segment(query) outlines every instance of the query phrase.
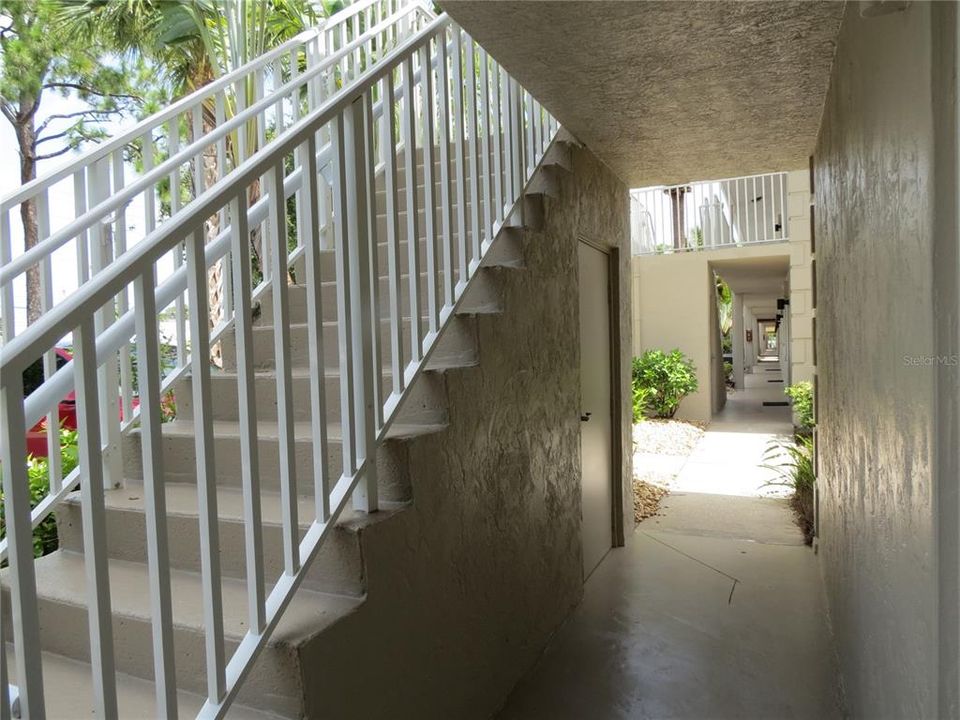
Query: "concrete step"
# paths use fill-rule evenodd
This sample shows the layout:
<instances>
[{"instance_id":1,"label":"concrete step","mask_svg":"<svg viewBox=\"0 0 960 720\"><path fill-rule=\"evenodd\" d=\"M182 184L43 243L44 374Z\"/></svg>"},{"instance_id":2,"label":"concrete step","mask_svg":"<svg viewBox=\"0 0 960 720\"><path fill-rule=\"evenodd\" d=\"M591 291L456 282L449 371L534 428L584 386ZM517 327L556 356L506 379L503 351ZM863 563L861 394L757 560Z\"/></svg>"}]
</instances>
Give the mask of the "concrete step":
<instances>
[{"instance_id":1,"label":"concrete step","mask_svg":"<svg viewBox=\"0 0 960 720\"><path fill-rule=\"evenodd\" d=\"M441 373L425 372L414 384L398 418L399 422L418 422L441 423L446 421L446 401L444 379ZM213 420L239 421L239 380L236 372L214 371L211 375L211 388ZM276 372L268 370L257 371L254 387L256 416L258 420L277 421ZM294 419L298 421L309 421L312 416L312 377L306 369L295 369L292 374ZM324 376L324 386L327 420L335 422L341 418L340 393L340 374L335 370L328 370ZM192 377L186 376L178 382L174 389L178 419L193 421ZM394 387L391 372L384 372L381 379L384 394L389 394Z\"/></svg>"},{"instance_id":2,"label":"concrete step","mask_svg":"<svg viewBox=\"0 0 960 720\"><path fill-rule=\"evenodd\" d=\"M385 503L378 513L369 515L346 509L307 572L302 585L310 590L360 597L366 590L359 531L371 522L382 520L400 510L404 504ZM110 559L146 563L144 488L132 480L126 486L105 492L108 551ZM196 485L171 483L166 485L167 524L171 568L196 572L201 571L198 498ZM243 512L243 494L240 488L218 487L217 500L221 572L226 578L246 578L245 528ZM279 492L262 491L258 496L261 503L264 577L266 582L271 583L283 573L281 502ZM69 494L57 515L60 549L83 553L82 521L80 492ZM298 511L301 540L315 517L313 498L299 498Z\"/></svg>"},{"instance_id":3,"label":"concrete step","mask_svg":"<svg viewBox=\"0 0 960 720\"><path fill-rule=\"evenodd\" d=\"M296 717L301 713L301 676L296 647L355 610L362 600L302 589L293 597L277 628L248 675L238 696L240 702L258 709ZM61 549L35 561L42 650L83 662L89 662L89 642L86 600L86 573L83 555ZM127 674L144 679L153 679L151 603L146 564L111 559L108 564L113 622L114 645L118 668ZM177 686L187 692L206 693L204 626L200 574L172 569L171 580ZM223 578L222 585L225 650L228 658L236 649L248 628L247 594L244 580ZM8 598L3 603L5 632L11 633ZM5 594L9 592L9 570L2 570L0 576Z\"/></svg>"},{"instance_id":4,"label":"concrete step","mask_svg":"<svg viewBox=\"0 0 960 720\"><path fill-rule=\"evenodd\" d=\"M377 450L377 465L382 497L388 501L404 501L409 499L409 484L406 440L422 435L438 432L445 428L443 424L394 424L388 432L387 439ZM178 419L163 425L162 439L164 478L167 483L195 484L197 461L195 446L196 427L191 421ZM242 487L242 457L240 447L240 427L238 422L220 421L214 423L214 457L217 485L236 488ZM280 492L280 476L279 467L280 447L277 422L259 421L258 426L259 478L262 490L269 492ZM312 498L314 485L312 428L309 422L300 421L294 424L294 448L297 494L305 498ZM143 478L142 453L139 430L134 430L124 438L123 456L125 477L138 482ZM328 427L328 447L327 460L328 476L334 481L340 477L343 469L343 448L340 424L330 423Z\"/></svg>"},{"instance_id":5,"label":"concrete step","mask_svg":"<svg viewBox=\"0 0 960 720\"><path fill-rule=\"evenodd\" d=\"M275 367L274 330L272 326L258 325L252 328L252 350L254 367L261 369L271 369ZM291 366L300 369L308 369L311 349L308 324L303 323L289 324L289 339L288 350ZM323 350L323 362L326 367L336 369L339 364L339 345L336 321L324 321L322 330ZM224 369L232 370L236 368L237 353L234 334L224 335L223 349ZM380 343L389 343L391 325L389 319L380 319ZM408 317L401 320L402 335L408 345L411 332L411 321ZM422 315L419 320L422 338L428 330L428 319Z\"/></svg>"},{"instance_id":6,"label":"concrete step","mask_svg":"<svg viewBox=\"0 0 960 720\"><path fill-rule=\"evenodd\" d=\"M73 720L96 716L90 681L92 670L90 664L48 652L42 652L45 703L46 717L50 720ZM116 676L118 716L126 720L155 720L159 715L156 706L155 684L151 681L139 678L119 671ZM206 699L204 695L180 691L176 695L180 717L193 717L198 714ZM236 703L230 706L229 716L232 720L278 720L281 716ZM18 685L12 645L7 645L7 666L10 684Z\"/></svg>"},{"instance_id":7,"label":"concrete step","mask_svg":"<svg viewBox=\"0 0 960 720\"><path fill-rule=\"evenodd\" d=\"M439 344L433 355L438 361L443 360L444 367L450 367L459 358L476 356L476 342L475 333L469 332L470 316L453 316L449 326L439 340ZM252 358L254 366L259 369L273 369L275 365L274 332L272 326L254 326L252 334ZM288 350L292 367L306 370L309 366L309 353L311 349L308 324L300 323L289 325L290 339ZM339 345L336 322L327 321L323 325L322 333L323 347L323 365L328 368L339 368ZM222 339L223 370L235 371L237 367L237 352L234 332L227 332ZM379 324L381 345L385 354L390 346L390 320L381 320ZM409 319L403 319L402 324L402 335L406 348L409 348L411 332ZM427 318L420 318L421 337L425 336L428 329ZM404 356L409 359L409 349ZM475 364L471 361L465 364Z\"/></svg>"},{"instance_id":8,"label":"concrete step","mask_svg":"<svg viewBox=\"0 0 960 720\"><path fill-rule=\"evenodd\" d=\"M521 215L523 219L522 225L537 230L542 224L542 195L532 194L525 197L524 206L530 205L530 209L524 214L519 214L500 231L500 237L511 230L520 230ZM379 276L386 276L388 272L387 235L385 216L380 214L376 231L377 247L377 266ZM321 277L323 281L336 281L335 255L333 249L326 249L321 252ZM401 271L406 272L407 266L406 213L402 211L399 218L399 235L402 252ZM422 268L426 268L425 233L423 224L424 214L421 209L418 213L418 241L421 247L420 255ZM456 214L454 214L453 224L451 228L454 260L454 267L457 267L457 256L459 245ZM304 260L294 263L294 274L299 284L306 278ZM468 215L466 231L466 240L468 251L472 246L472 234L471 225ZM439 209L436 218L436 231L438 235L443 231ZM440 258L444 257L443 243L441 242ZM494 259L483 263L489 265L496 263ZM438 267L443 267L441 259ZM515 229L511 224L519 225Z\"/></svg>"},{"instance_id":9,"label":"concrete step","mask_svg":"<svg viewBox=\"0 0 960 720\"><path fill-rule=\"evenodd\" d=\"M496 279L491 273L481 272L470 286L469 293L462 303L460 312L466 314L487 314L499 312L502 307ZM289 311L288 318L290 323L307 323L307 286L303 284L291 284L287 286ZM323 320L334 322L337 318L337 283L333 281L322 282L321 299ZM260 308L254 323L259 326L273 325L272 289L260 298ZM406 255L401 265L400 288L402 315L409 315L410 276L406 270ZM379 315L383 318L389 317L390 307L389 300L390 280L384 275L378 282L379 306ZM424 271L419 274L419 297L422 309L426 310L428 297L428 273ZM437 285L441 303L443 298L445 274L440 266L437 275Z\"/></svg>"}]
</instances>

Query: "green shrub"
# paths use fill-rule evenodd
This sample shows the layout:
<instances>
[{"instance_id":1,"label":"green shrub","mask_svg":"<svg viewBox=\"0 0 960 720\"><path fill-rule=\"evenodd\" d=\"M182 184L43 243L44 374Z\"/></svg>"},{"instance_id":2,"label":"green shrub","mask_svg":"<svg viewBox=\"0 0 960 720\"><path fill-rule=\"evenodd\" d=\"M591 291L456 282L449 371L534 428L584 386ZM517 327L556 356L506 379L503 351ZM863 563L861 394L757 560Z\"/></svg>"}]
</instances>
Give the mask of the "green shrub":
<instances>
[{"instance_id":1,"label":"green shrub","mask_svg":"<svg viewBox=\"0 0 960 720\"><path fill-rule=\"evenodd\" d=\"M644 412L650 396L650 390L634 381L632 385L632 402L633 422L638 423L643 422L645 418Z\"/></svg>"},{"instance_id":2,"label":"green shrub","mask_svg":"<svg viewBox=\"0 0 960 720\"><path fill-rule=\"evenodd\" d=\"M675 349L669 353L659 350L648 350L639 358L633 359L633 385L644 389L643 404L643 414L663 418L673 417L681 401L687 395L698 390L698 385L695 368L691 361L685 357L680 350Z\"/></svg>"},{"instance_id":3,"label":"green shrub","mask_svg":"<svg viewBox=\"0 0 960 720\"><path fill-rule=\"evenodd\" d=\"M813 384L807 381L802 381L789 386L785 390L785 394L792 400L793 408L797 418L798 424L798 431L802 434L810 434L814 425L813 390Z\"/></svg>"},{"instance_id":4,"label":"green shrub","mask_svg":"<svg viewBox=\"0 0 960 720\"><path fill-rule=\"evenodd\" d=\"M31 508L35 506L46 497L49 491L49 467L47 458L38 458L30 456L26 460ZM55 517L51 513L33 530L34 557L39 557L56 550L58 546L58 537ZM76 431L61 428L60 433L62 476L64 478L78 466L77 435ZM6 536L5 507L2 486L0 486L0 536Z\"/></svg>"},{"instance_id":5,"label":"green shrub","mask_svg":"<svg viewBox=\"0 0 960 720\"><path fill-rule=\"evenodd\" d=\"M815 482L813 448L813 438L799 435L795 442L785 441L773 441L769 444L764 457L765 462L762 466L777 472L777 478L766 484L790 487L793 491L791 502L807 544L811 544L814 530L814 488Z\"/></svg>"}]
</instances>

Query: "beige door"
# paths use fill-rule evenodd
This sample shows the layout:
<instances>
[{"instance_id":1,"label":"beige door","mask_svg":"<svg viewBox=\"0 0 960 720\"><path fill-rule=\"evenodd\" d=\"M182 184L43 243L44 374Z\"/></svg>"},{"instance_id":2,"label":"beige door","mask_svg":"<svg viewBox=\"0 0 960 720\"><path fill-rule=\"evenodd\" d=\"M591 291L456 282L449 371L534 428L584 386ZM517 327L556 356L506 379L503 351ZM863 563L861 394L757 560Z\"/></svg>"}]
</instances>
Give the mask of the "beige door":
<instances>
[{"instance_id":1,"label":"beige door","mask_svg":"<svg viewBox=\"0 0 960 720\"><path fill-rule=\"evenodd\" d=\"M584 579L593 571L613 544L613 477L611 353L611 331L609 297L609 255L584 242L579 242L581 424L582 498L582 538Z\"/></svg>"}]
</instances>

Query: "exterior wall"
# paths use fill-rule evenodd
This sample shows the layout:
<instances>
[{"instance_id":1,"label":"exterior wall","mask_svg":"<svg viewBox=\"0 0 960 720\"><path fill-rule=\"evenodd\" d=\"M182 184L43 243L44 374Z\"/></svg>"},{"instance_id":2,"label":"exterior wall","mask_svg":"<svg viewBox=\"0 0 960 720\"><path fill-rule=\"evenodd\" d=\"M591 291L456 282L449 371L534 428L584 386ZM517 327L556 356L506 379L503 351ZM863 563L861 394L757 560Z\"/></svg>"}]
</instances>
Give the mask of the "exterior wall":
<instances>
[{"instance_id":1,"label":"exterior wall","mask_svg":"<svg viewBox=\"0 0 960 720\"><path fill-rule=\"evenodd\" d=\"M787 181L788 231L791 249L791 264L789 278L790 301L788 318L790 334L788 375L790 382L812 381L814 373L813 352L813 281L811 261L810 192L808 170L799 170L788 173Z\"/></svg>"},{"instance_id":2,"label":"exterior wall","mask_svg":"<svg viewBox=\"0 0 960 720\"><path fill-rule=\"evenodd\" d=\"M667 351L678 348L692 360L696 368L699 390L682 400L676 415L679 419L706 422L711 418L711 395L712 381L710 317L710 270L702 252L671 255L637 256L633 258L634 310L633 355L639 356L648 349L662 349Z\"/></svg>"},{"instance_id":3,"label":"exterior wall","mask_svg":"<svg viewBox=\"0 0 960 720\"><path fill-rule=\"evenodd\" d=\"M412 506L364 530L363 547L369 595L360 609L301 649L308 714L319 719L489 718L522 675L533 665L548 639L581 598L583 581L580 538L579 349L577 236L621 248L621 397L629 397L630 339L628 189L587 150L574 150L574 173L561 177L561 197L545 200L545 228L524 234L525 270L495 270L504 295L504 314L477 317L481 362L476 368L446 373L451 423L445 432L408 443L414 498ZM630 406L623 403L622 470L627 481L623 510L628 537L632 528Z\"/></svg>"},{"instance_id":4,"label":"exterior wall","mask_svg":"<svg viewBox=\"0 0 960 720\"><path fill-rule=\"evenodd\" d=\"M957 288L956 7L952 4L910 3L905 11L871 18L861 17L858 4L847 7L815 157L815 207L816 211L819 546L850 713L863 718L957 718L957 406L960 395L956 367L958 307ZM938 367L937 355L948 361Z\"/></svg>"}]
</instances>

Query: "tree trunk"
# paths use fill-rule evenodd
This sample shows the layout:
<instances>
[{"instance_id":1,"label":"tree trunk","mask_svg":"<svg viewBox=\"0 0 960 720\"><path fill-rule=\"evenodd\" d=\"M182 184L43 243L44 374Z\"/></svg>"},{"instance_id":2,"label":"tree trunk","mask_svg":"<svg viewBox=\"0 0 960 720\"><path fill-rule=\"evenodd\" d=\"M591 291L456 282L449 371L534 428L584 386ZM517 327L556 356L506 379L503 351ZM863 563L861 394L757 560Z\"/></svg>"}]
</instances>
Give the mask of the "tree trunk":
<instances>
[{"instance_id":1,"label":"tree trunk","mask_svg":"<svg viewBox=\"0 0 960 720\"><path fill-rule=\"evenodd\" d=\"M21 160L20 167L20 179L21 185L36 179L36 163L35 146L36 142L35 117L33 113L25 116L18 115L15 128ZM26 275L27 305L27 325L31 324L40 318L42 311L41 277L39 264L28 268ZM36 200L30 198L21 204L20 211L24 240L24 251L29 250L39 242L38 219ZM32 108L35 100L28 97L20 97L20 108Z\"/></svg>"}]
</instances>

